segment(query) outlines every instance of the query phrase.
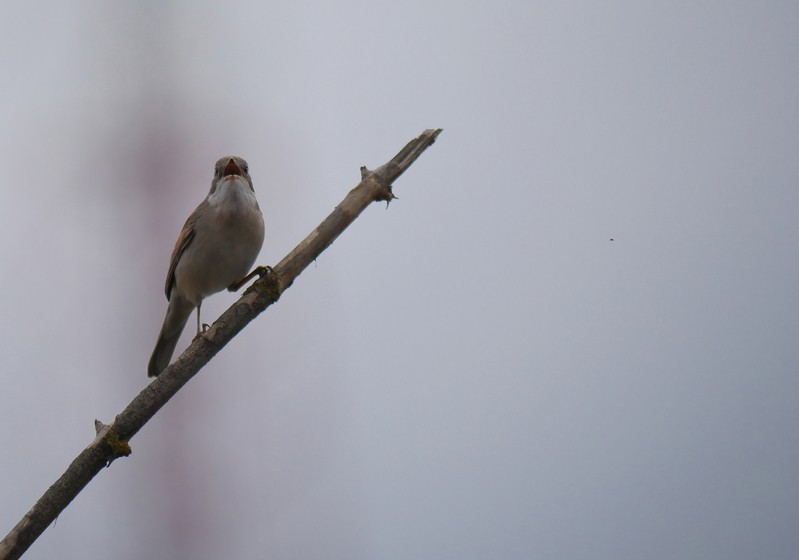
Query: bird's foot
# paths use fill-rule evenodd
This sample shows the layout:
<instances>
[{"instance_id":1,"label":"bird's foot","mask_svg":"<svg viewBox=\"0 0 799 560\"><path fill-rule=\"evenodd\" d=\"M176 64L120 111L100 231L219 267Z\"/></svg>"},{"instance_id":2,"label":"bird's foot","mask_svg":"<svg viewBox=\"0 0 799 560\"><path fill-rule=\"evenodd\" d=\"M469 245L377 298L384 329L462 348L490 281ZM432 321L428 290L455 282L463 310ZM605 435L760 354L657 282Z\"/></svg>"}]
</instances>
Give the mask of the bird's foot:
<instances>
[{"instance_id":1,"label":"bird's foot","mask_svg":"<svg viewBox=\"0 0 799 560\"><path fill-rule=\"evenodd\" d=\"M247 275L241 279L233 283L228 287L228 291L233 292L238 291L241 287L252 279L256 276L262 278L268 274L274 273L273 269L268 266L258 266L251 272Z\"/></svg>"},{"instance_id":2,"label":"bird's foot","mask_svg":"<svg viewBox=\"0 0 799 560\"><path fill-rule=\"evenodd\" d=\"M195 340L200 337L202 336L210 330L210 325L206 323L203 323L198 329L198 330L193 340Z\"/></svg>"}]
</instances>

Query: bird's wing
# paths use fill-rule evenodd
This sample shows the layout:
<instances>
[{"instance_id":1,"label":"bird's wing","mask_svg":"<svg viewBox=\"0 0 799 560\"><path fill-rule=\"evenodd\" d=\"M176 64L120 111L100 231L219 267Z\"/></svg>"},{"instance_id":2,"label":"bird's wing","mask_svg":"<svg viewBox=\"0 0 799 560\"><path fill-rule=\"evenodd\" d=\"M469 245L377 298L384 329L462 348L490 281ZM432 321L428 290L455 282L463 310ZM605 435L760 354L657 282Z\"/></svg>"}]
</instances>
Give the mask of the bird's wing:
<instances>
[{"instance_id":1,"label":"bird's wing","mask_svg":"<svg viewBox=\"0 0 799 560\"><path fill-rule=\"evenodd\" d=\"M195 237L196 227L199 217L204 209L208 204L207 199L201 203L189 217L185 223L179 235L173 250L165 283L165 293L168 301L170 298L170 293L175 281L175 272L179 261L184 252L190 245Z\"/></svg>"}]
</instances>

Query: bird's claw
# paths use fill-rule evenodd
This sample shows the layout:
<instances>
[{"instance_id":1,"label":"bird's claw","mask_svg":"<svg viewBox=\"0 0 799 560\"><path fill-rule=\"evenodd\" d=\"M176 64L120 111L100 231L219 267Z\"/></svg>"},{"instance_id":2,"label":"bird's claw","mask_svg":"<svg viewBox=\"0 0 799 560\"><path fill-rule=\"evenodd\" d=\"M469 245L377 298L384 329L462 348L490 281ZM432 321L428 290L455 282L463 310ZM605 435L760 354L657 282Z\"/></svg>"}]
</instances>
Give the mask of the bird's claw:
<instances>
[{"instance_id":1,"label":"bird's claw","mask_svg":"<svg viewBox=\"0 0 799 560\"><path fill-rule=\"evenodd\" d=\"M267 275L274 272L270 266L257 266L254 270L241 279L233 283L227 288L229 292L234 292L238 291L241 287L252 279L256 276L262 278Z\"/></svg>"}]
</instances>

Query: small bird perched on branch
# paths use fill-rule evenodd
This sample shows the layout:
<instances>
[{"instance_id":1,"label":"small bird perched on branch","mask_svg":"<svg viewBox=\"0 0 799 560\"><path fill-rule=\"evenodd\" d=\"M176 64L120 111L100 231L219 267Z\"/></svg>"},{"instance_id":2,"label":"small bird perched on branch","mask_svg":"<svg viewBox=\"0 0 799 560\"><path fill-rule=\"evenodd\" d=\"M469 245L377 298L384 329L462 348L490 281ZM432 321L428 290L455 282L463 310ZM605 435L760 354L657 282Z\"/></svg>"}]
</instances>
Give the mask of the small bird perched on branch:
<instances>
[{"instance_id":1,"label":"small bird perched on branch","mask_svg":"<svg viewBox=\"0 0 799 560\"><path fill-rule=\"evenodd\" d=\"M148 366L148 377L157 376L168 366L179 338L193 309L197 308L197 333L200 334L200 309L203 298L227 288L235 292L249 277L244 278L260 252L264 237L264 222L255 194L247 163L244 159L236 156L226 156L217 161L209 194L188 218L179 235L172 254L165 285L165 292L169 303L164 322Z\"/></svg>"}]
</instances>

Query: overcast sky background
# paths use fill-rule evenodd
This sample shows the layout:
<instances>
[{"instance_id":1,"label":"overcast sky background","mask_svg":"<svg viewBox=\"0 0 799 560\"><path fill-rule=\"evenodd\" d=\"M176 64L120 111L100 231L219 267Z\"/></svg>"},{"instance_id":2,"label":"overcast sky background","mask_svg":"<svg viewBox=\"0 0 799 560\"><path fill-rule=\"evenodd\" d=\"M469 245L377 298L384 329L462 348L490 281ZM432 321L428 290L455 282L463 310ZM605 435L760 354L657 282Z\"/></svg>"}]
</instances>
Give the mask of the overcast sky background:
<instances>
[{"instance_id":1,"label":"overcast sky background","mask_svg":"<svg viewBox=\"0 0 799 560\"><path fill-rule=\"evenodd\" d=\"M0 534L5 535L94 436L93 419L109 421L149 382L144 370L166 309L163 283L173 243L186 217L207 193L215 160L228 153L247 157L268 230L259 264L274 264L319 223L359 179L359 166L378 167L425 128L444 128L439 140L394 184L398 202L370 207L269 311L244 331L132 440L133 454L99 475L32 547L25 558L523 559L795 559L799 550L799 296L799 156L799 4L775 1L301 2L3 2L0 23L0 164L2 406L0 410ZM203 318L209 323L237 297L226 292L206 300Z\"/></svg>"}]
</instances>

